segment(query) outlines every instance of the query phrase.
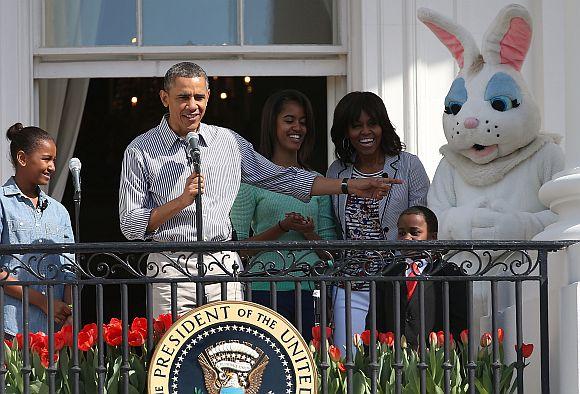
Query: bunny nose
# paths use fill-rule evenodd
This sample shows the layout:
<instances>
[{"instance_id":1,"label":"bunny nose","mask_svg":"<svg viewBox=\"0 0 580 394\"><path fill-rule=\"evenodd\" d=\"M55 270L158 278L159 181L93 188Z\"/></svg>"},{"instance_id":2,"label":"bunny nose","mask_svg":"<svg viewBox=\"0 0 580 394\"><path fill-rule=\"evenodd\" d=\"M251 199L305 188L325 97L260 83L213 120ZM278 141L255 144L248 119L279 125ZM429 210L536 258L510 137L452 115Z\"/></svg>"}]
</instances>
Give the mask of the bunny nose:
<instances>
[{"instance_id":1,"label":"bunny nose","mask_svg":"<svg viewBox=\"0 0 580 394\"><path fill-rule=\"evenodd\" d=\"M465 119L464 124L465 128L469 129L473 129L477 127L479 125L479 121L477 118L471 117Z\"/></svg>"}]
</instances>

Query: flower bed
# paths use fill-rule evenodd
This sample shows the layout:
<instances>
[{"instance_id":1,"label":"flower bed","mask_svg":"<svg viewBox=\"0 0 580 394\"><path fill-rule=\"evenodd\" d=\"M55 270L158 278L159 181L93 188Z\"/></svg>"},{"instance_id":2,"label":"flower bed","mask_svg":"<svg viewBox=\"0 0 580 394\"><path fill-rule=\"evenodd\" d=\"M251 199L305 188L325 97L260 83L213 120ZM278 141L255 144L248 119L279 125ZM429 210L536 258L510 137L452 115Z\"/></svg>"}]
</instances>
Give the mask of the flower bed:
<instances>
[{"instance_id":1,"label":"flower bed","mask_svg":"<svg viewBox=\"0 0 580 394\"><path fill-rule=\"evenodd\" d=\"M395 353L394 349L395 337L391 331L386 333L377 333L376 358L378 366L377 375L377 393L382 394L395 392ZM426 393L444 393L444 333L440 330L437 334L431 331L426 349ZM371 392L370 369L370 331L366 330L361 335L355 334L353 342L355 349L352 370L354 394L367 394ZM460 336L460 341L456 342L451 335L449 358L451 363L450 382L451 392L459 394L468 392L467 359L468 330L464 330ZM491 351L492 337L491 333L484 333L481 338L477 355L475 374L475 385L478 393L485 394L493 392L492 375L493 356ZM402 393L420 393L420 357L417 349L410 349L404 336L401 338L402 376ZM347 371L346 362L339 349L327 342L327 362L330 366L327 370L326 383L329 393L346 393L346 379ZM499 354L500 358L500 393L512 393L517 389L514 371L517 362L506 365L504 361L503 339L504 333L502 329L498 329ZM315 327L312 332L313 336L311 346L319 371L321 361L320 344L321 338L320 327ZM522 344L522 354L523 358L529 358L533 351L533 344ZM331 338L332 331L328 327L327 338Z\"/></svg>"},{"instance_id":2,"label":"flower bed","mask_svg":"<svg viewBox=\"0 0 580 394\"><path fill-rule=\"evenodd\" d=\"M147 319L135 318L129 328L128 336L129 352L129 393L146 393ZM104 382L107 393L118 393L121 385L122 343L122 322L114 317L109 323L103 325L103 338L106 344L104 359ZM78 339L81 393L97 393L98 375L97 325L93 323L84 326L79 332ZM66 326L54 334L54 351L56 392L65 394L72 393L72 353L73 335L71 326ZM29 333L29 345L31 360L30 387L32 393L48 392L48 370L49 364L48 337L44 332ZM377 333L377 392L381 394L393 392L395 387L394 351L395 337L392 332ZM444 383L444 335L442 331L429 334L429 343L426 349L426 380L428 393L443 393ZM353 359L353 386L356 394L370 394L370 330L354 336L355 353ZM6 340L4 345L6 369L6 394L24 393L23 373L23 336L19 333L13 342ZM468 389L466 364L468 333L465 329L457 342L451 337L450 343L451 379L451 393L466 393ZM491 333L484 333L480 340L475 369L475 384L479 393L492 393L492 353L490 349L493 340ZM410 349L403 335L401 339L402 369L402 385L404 393L418 393L420 385L419 355L417 349ZM346 362L339 349L327 341L328 365L326 383L329 393L346 393ZM504 364L503 329L498 329L500 356L500 393L515 392L514 370L517 363ZM172 321L170 314L163 314L154 320L154 345L158 342L162 335L171 327ZM319 370L321 361L320 345L321 337L320 326L312 329L313 339L310 345ZM529 358L533 351L533 344L524 344L521 349L523 358ZM327 328L326 337L331 338L332 330Z\"/></svg>"},{"instance_id":3,"label":"flower bed","mask_svg":"<svg viewBox=\"0 0 580 394\"><path fill-rule=\"evenodd\" d=\"M145 393L147 377L145 369L147 331L147 318L135 318L129 328L128 336L129 352L129 393ZM78 333L78 340L80 375L79 376L81 393L96 393L98 378L97 372L99 355L96 347L98 335L97 325L93 323L84 326ZM105 375L104 379L106 392L117 393L121 385L122 343L122 321L113 317L109 323L103 325L103 338L106 344L104 359ZM56 393L72 394L72 353L73 337L72 326L65 326L54 335L54 351ZM30 387L32 393L48 392L48 370L49 365L48 336L43 332L29 334L29 345L31 360ZM6 376L6 394L24 393L23 373L19 370L23 367L23 334L17 334L14 341L5 340L4 346L7 371ZM163 314L154 320L154 342L155 344L172 324L171 314Z\"/></svg>"}]
</instances>

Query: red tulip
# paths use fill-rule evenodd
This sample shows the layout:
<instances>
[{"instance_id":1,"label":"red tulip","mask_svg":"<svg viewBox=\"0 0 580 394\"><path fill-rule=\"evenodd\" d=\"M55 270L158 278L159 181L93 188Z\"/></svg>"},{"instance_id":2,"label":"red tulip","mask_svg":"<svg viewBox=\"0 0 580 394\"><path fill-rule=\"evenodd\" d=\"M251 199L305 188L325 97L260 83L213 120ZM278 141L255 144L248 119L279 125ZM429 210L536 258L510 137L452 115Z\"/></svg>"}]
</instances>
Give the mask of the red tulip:
<instances>
[{"instance_id":1,"label":"red tulip","mask_svg":"<svg viewBox=\"0 0 580 394\"><path fill-rule=\"evenodd\" d=\"M336 362L340 361L341 357L341 352L339 348L331 344L328 350L330 357L331 360L335 362Z\"/></svg>"},{"instance_id":2,"label":"red tulip","mask_svg":"<svg viewBox=\"0 0 580 394\"><path fill-rule=\"evenodd\" d=\"M321 333L321 328L318 324L317 326L312 327L312 337L318 341L320 341L322 336ZM330 327L326 327L326 337L327 339L331 337L332 333L332 329Z\"/></svg>"},{"instance_id":3,"label":"red tulip","mask_svg":"<svg viewBox=\"0 0 580 394\"><path fill-rule=\"evenodd\" d=\"M315 339L312 339L311 341L311 345L314 347L315 351L320 351L320 341Z\"/></svg>"},{"instance_id":4,"label":"red tulip","mask_svg":"<svg viewBox=\"0 0 580 394\"><path fill-rule=\"evenodd\" d=\"M89 330L85 331L80 331L78 335L78 346L79 350L83 351L87 351L91 349L95 342L95 337L93 337L91 332L92 331Z\"/></svg>"},{"instance_id":5,"label":"red tulip","mask_svg":"<svg viewBox=\"0 0 580 394\"><path fill-rule=\"evenodd\" d=\"M437 334L437 345L438 347L442 347L444 344L444 332L442 331L438 331Z\"/></svg>"},{"instance_id":6,"label":"red tulip","mask_svg":"<svg viewBox=\"0 0 580 394\"><path fill-rule=\"evenodd\" d=\"M463 344L466 345L468 344L468 338L469 334L467 329L464 329L460 334L460 339Z\"/></svg>"},{"instance_id":7,"label":"red tulip","mask_svg":"<svg viewBox=\"0 0 580 394\"><path fill-rule=\"evenodd\" d=\"M371 335L370 330L365 330L360 334L360 338L364 344L364 345L368 346L370 343ZM378 339L378 332L375 332L375 335Z\"/></svg>"},{"instance_id":8,"label":"red tulip","mask_svg":"<svg viewBox=\"0 0 580 394\"><path fill-rule=\"evenodd\" d=\"M17 344L19 349L23 349L23 334L21 333L17 333L15 337L17 341Z\"/></svg>"},{"instance_id":9,"label":"red tulip","mask_svg":"<svg viewBox=\"0 0 580 394\"><path fill-rule=\"evenodd\" d=\"M7 339L5 339L4 342L11 350L13 344L12 341L11 341Z\"/></svg>"},{"instance_id":10,"label":"red tulip","mask_svg":"<svg viewBox=\"0 0 580 394\"><path fill-rule=\"evenodd\" d=\"M79 331L82 332L88 332L92 337L96 339L98 336L98 328L96 324L94 323L89 323L91 324L87 324Z\"/></svg>"},{"instance_id":11,"label":"red tulip","mask_svg":"<svg viewBox=\"0 0 580 394\"><path fill-rule=\"evenodd\" d=\"M33 334L30 334L29 338L30 348L33 352L40 354L43 349L47 348L48 344L48 338L46 334L42 332L38 332Z\"/></svg>"},{"instance_id":12,"label":"red tulip","mask_svg":"<svg viewBox=\"0 0 580 394\"><path fill-rule=\"evenodd\" d=\"M73 343L73 328L71 325L67 325L62 327L60 331L57 333L64 341L64 345L70 347L72 347Z\"/></svg>"},{"instance_id":13,"label":"red tulip","mask_svg":"<svg viewBox=\"0 0 580 394\"><path fill-rule=\"evenodd\" d=\"M44 348L39 354L40 356L41 364L45 367L43 368L48 368L49 366L49 361L50 363L48 349ZM54 353L53 358L55 365L58 361L58 353Z\"/></svg>"},{"instance_id":14,"label":"red tulip","mask_svg":"<svg viewBox=\"0 0 580 394\"><path fill-rule=\"evenodd\" d=\"M498 328L497 330L498 340L501 345L503 343L504 335L504 330L502 328Z\"/></svg>"},{"instance_id":15,"label":"red tulip","mask_svg":"<svg viewBox=\"0 0 580 394\"><path fill-rule=\"evenodd\" d=\"M444 346L445 338L445 333L442 331L438 331L436 335L437 335L437 345L438 347L442 347ZM450 332L449 335L449 339L450 347L453 349L455 346L454 339L453 341L453 336Z\"/></svg>"},{"instance_id":16,"label":"red tulip","mask_svg":"<svg viewBox=\"0 0 580 394\"><path fill-rule=\"evenodd\" d=\"M165 314L163 314L159 315L157 319L154 320L154 330L156 334L161 335L163 334L171 327L172 323L172 315L169 313Z\"/></svg>"},{"instance_id":17,"label":"red tulip","mask_svg":"<svg viewBox=\"0 0 580 394\"><path fill-rule=\"evenodd\" d=\"M364 345L368 346L370 343L370 330L366 330L362 332L360 336L361 339L364 344Z\"/></svg>"},{"instance_id":18,"label":"red tulip","mask_svg":"<svg viewBox=\"0 0 580 394\"><path fill-rule=\"evenodd\" d=\"M122 342L122 328L120 324L110 324L105 326L104 332L104 336L105 342L111 346L119 346Z\"/></svg>"},{"instance_id":19,"label":"red tulip","mask_svg":"<svg viewBox=\"0 0 580 394\"><path fill-rule=\"evenodd\" d=\"M338 370L343 373L346 373L346 369L343 363L341 362L339 362L338 365Z\"/></svg>"},{"instance_id":20,"label":"red tulip","mask_svg":"<svg viewBox=\"0 0 580 394\"><path fill-rule=\"evenodd\" d=\"M66 344L66 340L61 331L59 331L54 334L54 346L55 352L59 352Z\"/></svg>"},{"instance_id":21,"label":"red tulip","mask_svg":"<svg viewBox=\"0 0 580 394\"><path fill-rule=\"evenodd\" d=\"M128 342L130 346L135 347L139 347L143 345L144 343L144 338L140 330L130 330L128 336Z\"/></svg>"},{"instance_id":22,"label":"red tulip","mask_svg":"<svg viewBox=\"0 0 580 394\"><path fill-rule=\"evenodd\" d=\"M389 332L384 333L380 333L378 334L378 338L379 342L385 344L390 347L392 347L394 344L394 333L389 331Z\"/></svg>"},{"instance_id":23,"label":"red tulip","mask_svg":"<svg viewBox=\"0 0 580 394\"><path fill-rule=\"evenodd\" d=\"M532 344L528 344L522 343L522 357L524 358L528 358L532 355L534 347L534 345ZM517 345L514 345L516 353L518 350Z\"/></svg>"},{"instance_id":24,"label":"red tulip","mask_svg":"<svg viewBox=\"0 0 580 394\"><path fill-rule=\"evenodd\" d=\"M484 348L489 347L492 341L492 337L490 333L489 332L485 332L482 336L480 342L481 347Z\"/></svg>"},{"instance_id":25,"label":"red tulip","mask_svg":"<svg viewBox=\"0 0 580 394\"><path fill-rule=\"evenodd\" d=\"M143 318L135 317L131 325L131 331L139 331L141 334L143 338L147 338L147 318Z\"/></svg>"},{"instance_id":26,"label":"red tulip","mask_svg":"<svg viewBox=\"0 0 580 394\"><path fill-rule=\"evenodd\" d=\"M436 333L434 332L430 332L429 337L429 341L431 346L433 347L437 345L438 341L438 337Z\"/></svg>"}]
</instances>

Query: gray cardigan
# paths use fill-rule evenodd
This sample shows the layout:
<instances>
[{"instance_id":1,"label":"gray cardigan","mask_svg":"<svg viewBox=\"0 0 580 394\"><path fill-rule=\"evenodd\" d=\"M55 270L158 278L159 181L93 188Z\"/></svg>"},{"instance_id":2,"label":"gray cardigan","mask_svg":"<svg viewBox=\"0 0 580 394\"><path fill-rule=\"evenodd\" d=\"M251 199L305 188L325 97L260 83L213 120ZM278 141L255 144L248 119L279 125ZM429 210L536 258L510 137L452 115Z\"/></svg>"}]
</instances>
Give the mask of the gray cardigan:
<instances>
[{"instance_id":1,"label":"gray cardigan","mask_svg":"<svg viewBox=\"0 0 580 394\"><path fill-rule=\"evenodd\" d=\"M402 179L404 184L394 184L388 195L379 202L379 213L384 231L387 240L397 240L397 223L399 215L407 208L416 205L427 205L427 194L429 187L429 179L422 164L417 156L406 152L402 152L396 156L386 156L383 170L387 177ZM345 240L345 211L347 195L341 194L332 196L333 208L338 227L338 231ZM337 159L330 166L327 172L327 178L351 178L353 170L353 165L344 163Z\"/></svg>"}]
</instances>

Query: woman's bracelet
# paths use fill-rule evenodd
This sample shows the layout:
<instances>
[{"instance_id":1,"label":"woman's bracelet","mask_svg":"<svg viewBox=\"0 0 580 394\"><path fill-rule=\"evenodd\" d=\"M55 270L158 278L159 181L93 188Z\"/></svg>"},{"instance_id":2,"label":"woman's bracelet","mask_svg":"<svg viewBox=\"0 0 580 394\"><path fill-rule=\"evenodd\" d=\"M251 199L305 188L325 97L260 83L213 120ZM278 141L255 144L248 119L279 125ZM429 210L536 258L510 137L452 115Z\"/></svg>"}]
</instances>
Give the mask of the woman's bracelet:
<instances>
[{"instance_id":1,"label":"woman's bracelet","mask_svg":"<svg viewBox=\"0 0 580 394\"><path fill-rule=\"evenodd\" d=\"M281 221L278 221L278 226L280 230L284 232L288 232L289 230L284 228L281 224Z\"/></svg>"}]
</instances>

